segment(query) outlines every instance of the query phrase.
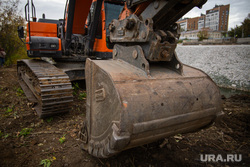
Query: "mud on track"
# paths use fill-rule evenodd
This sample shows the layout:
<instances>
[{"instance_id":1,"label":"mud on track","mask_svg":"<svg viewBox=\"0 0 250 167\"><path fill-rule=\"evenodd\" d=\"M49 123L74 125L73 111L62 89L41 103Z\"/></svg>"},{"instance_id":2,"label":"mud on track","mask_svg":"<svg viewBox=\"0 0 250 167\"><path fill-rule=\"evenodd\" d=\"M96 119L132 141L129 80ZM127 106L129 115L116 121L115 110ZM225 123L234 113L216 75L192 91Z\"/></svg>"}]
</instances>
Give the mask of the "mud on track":
<instances>
[{"instance_id":1,"label":"mud on track","mask_svg":"<svg viewBox=\"0 0 250 167\"><path fill-rule=\"evenodd\" d=\"M80 142L77 136L80 126L84 119L85 115L85 99L80 95L84 94L84 90L78 90L74 96L74 105L71 111L67 114L61 115L46 119L39 119L28 100L22 92L18 84L16 74L16 66L9 68L0 68L0 165L2 167L7 166L11 167L18 166L38 166L42 160L48 159L51 160L51 166L120 166L125 166L129 167L134 166L203 166L248 166L250 163L250 95L237 95L227 99L223 97L223 109L225 114L221 121L206 129L193 133L176 135L150 144L124 151L118 155L108 159L98 159L91 156L86 152L80 149ZM227 154L242 154L242 161L235 163L215 162L209 162L205 163L200 161L200 154L212 154L225 156ZM25 136L24 128L28 128L31 132ZM62 144L58 141L64 137L64 141Z\"/></svg>"}]
</instances>

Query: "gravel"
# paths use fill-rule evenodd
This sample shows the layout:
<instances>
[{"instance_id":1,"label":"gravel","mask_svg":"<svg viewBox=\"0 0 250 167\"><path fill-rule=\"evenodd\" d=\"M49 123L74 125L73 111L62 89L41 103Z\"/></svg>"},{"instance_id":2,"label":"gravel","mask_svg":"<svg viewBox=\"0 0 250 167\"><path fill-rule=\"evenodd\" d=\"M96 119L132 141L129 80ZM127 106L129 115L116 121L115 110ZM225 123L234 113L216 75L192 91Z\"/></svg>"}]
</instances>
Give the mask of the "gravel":
<instances>
[{"instance_id":1,"label":"gravel","mask_svg":"<svg viewBox=\"0 0 250 167\"><path fill-rule=\"evenodd\" d=\"M219 86L239 89L242 90L250 91L250 45L204 45L188 46L178 45L176 51L179 58L181 62L200 69L207 73Z\"/></svg>"}]
</instances>

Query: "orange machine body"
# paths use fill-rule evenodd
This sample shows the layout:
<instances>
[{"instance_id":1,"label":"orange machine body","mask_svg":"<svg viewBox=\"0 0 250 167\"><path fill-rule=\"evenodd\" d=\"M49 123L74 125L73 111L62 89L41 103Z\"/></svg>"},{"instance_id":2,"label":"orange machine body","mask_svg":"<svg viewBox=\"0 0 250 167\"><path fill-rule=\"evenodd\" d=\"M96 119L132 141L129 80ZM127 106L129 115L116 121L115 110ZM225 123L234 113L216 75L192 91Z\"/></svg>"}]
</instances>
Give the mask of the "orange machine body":
<instances>
[{"instance_id":1,"label":"orange machine body","mask_svg":"<svg viewBox=\"0 0 250 167\"><path fill-rule=\"evenodd\" d=\"M29 31L31 38L32 36L41 37L58 37L58 36L57 33L57 24L48 23L36 22L30 22L30 26L29 25L29 22L27 25L27 34L26 43L27 50L30 50L30 46L29 42L30 42L29 36ZM61 51L62 49L61 43L61 39L59 38L58 38L59 42L59 47L57 51ZM31 27L30 28L30 32L29 30L29 27Z\"/></svg>"},{"instance_id":2,"label":"orange machine body","mask_svg":"<svg viewBox=\"0 0 250 167\"><path fill-rule=\"evenodd\" d=\"M29 36L32 37L53 37L58 38L59 42L59 47L57 51L62 51L62 42L60 38L58 36L58 25L53 23L35 22L30 22L30 26L28 23L27 26L27 32L28 32L26 40L27 44L26 43L27 49L28 50L33 50L35 49L31 49ZM72 34L87 35L86 29L87 25L86 25L90 9L91 9L91 4L97 1L98 0L87 0L89 1L83 0L76 0L75 5L74 16L72 30ZM106 0L104 0L102 4L102 9L101 9L99 26L97 32L98 36L95 39L94 45L93 48L93 52L100 53L111 53L113 49L109 49L107 45L107 28L105 10L105 3L112 3L112 1ZM65 17L65 23L64 30L65 32L67 27L68 13L68 6L67 9ZM29 33L29 26L30 28L30 36ZM116 19L118 19L118 15ZM36 49L34 50L38 50L40 49Z\"/></svg>"},{"instance_id":3,"label":"orange machine body","mask_svg":"<svg viewBox=\"0 0 250 167\"><path fill-rule=\"evenodd\" d=\"M57 25L55 24L50 23L34 22L30 22L30 36L35 36L52 37L57 37ZM27 23L27 36L29 36L29 26Z\"/></svg>"},{"instance_id":4,"label":"orange machine body","mask_svg":"<svg viewBox=\"0 0 250 167\"><path fill-rule=\"evenodd\" d=\"M112 52L112 51L110 48L109 50L107 46L106 31L106 20L104 3L103 1L101 13L100 18L101 16L101 22L98 24L101 24L101 32L102 30L101 35L102 33L101 37L103 38L98 39L100 38L96 38L95 41L93 49L96 52ZM97 0L93 0L95 1Z\"/></svg>"}]
</instances>

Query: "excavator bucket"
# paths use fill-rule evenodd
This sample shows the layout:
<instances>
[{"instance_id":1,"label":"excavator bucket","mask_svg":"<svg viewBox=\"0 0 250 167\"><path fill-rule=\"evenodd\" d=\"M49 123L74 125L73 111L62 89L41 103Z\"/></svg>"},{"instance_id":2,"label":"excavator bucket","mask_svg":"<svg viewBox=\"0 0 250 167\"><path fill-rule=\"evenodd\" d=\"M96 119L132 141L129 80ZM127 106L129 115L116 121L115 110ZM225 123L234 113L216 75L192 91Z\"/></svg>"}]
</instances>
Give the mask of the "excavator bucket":
<instances>
[{"instance_id":1,"label":"excavator bucket","mask_svg":"<svg viewBox=\"0 0 250 167\"><path fill-rule=\"evenodd\" d=\"M105 158L124 150L158 140L174 134L183 133L194 131L209 125L220 115L221 107L219 90L215 83L202 71L189 66L183 65L181 74L162 65L150 64L150 73L149 75L142 69L121 59L114 59L112 60L87 60L86 65L87 110L85 128L82 129L84 143L84 148L91 154L97 157ZM126 58L125 51L120 56ZM116 54L116 50L114 49L113 55Z\"/></svg>"}]
</instances>

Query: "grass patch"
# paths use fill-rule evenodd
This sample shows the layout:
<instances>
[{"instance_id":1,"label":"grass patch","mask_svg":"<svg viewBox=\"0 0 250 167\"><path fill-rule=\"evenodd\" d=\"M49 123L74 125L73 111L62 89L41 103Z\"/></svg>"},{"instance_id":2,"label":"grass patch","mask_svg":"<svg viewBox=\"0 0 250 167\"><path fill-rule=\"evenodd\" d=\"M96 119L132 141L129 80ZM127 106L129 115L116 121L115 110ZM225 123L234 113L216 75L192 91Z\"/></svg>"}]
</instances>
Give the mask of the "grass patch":
<instances>
[{"instance_id":1,"label":"grass patch","mask_svg":"<svg viewBox=\"0 0 250 167\"><path fill-rule=\"evenodd\" d=\"M60 144L64 143L66 141L66 137L65 139L66 134L65 134L60 138L59 139Z\"/></svg>"},{"instance_id":2,"label":"grass patch","mask_svg":"<svg viewBox=\"0 0 250 167\"><path fill-rule=\"evenodd\" d=\"M24 95L24 91L20 88L17 88L16 96L17 94L17 96L21 96Z\"/></svg>"},{"instance_id":3,"label":"grass patch","mask_svg":"<svg viewBox=\"0 0 250 167\"><path fill-rule=\"evenodd\" d=\"M45 159L41 160L40 164L38 165L43 165L45 167L50 167L50 166L55 159L56 161L56 157L53 157L49 159Z\"/></svg>"},{"instance_id":4,"label":"grass patch","mask_svg":"<svg viewBox=\"0 0 250 167\"><path fill-rule=\"evenodd\" d=\"M30 134L32 130L32 128L23 128L20 132L18 136L18 137L23 136L25 137L26 136Z\"/></svg>"},{"instance_id":5,"label":"grass patch","mask_svg":"<svg viewBox=\"0 0 250 167\"><path fill-rule=\"evenodd\" d=\"M53 117L49 117L51 118L47 118L46 121L47 122L49 123L53 121Z\"/></svg>"},{"instance_id":6,"label":"grass patch","mask_svg":"<svg viewBox=\"0 0 250 167\"><path fill-rule=\"evenodd\" d=\"M73 95L77 96L75 95L77 95L80 88L78 83L73 83L73 88L72 86L73 91Z\"/></svg>"},{"instance_id":7,"label":"grass patch","mask_svg":"<svg viewBox=\"0 0 250 167\"><path fill-rule=\"evenodd\" d=\"M86 92L82 92L80 93L79 94L79 99L81 100L86 99L87 95Z\"/></svg>"},{"instance_id":8,"label":"grass patch","mask_svg":"<svg viewBox=\"0 0 250 167\"><path fill-rule=\"evenodd\" d=\"M40 165L43 165L45 167L50 167L50 166L52 162L50 159L43 159L45 160L41 160Z\"/></svg>"},{"instance_id":9,"label":"grass patch","mask_svg":"<svg viewBox=\"0 0 250 167\"><path fill-rule=\"evenodd\" d=\"M5 112L5 114L8 114L12 112L14 107L13 105L12 107L8 107Z\"/></svg>"}]
</instances>

